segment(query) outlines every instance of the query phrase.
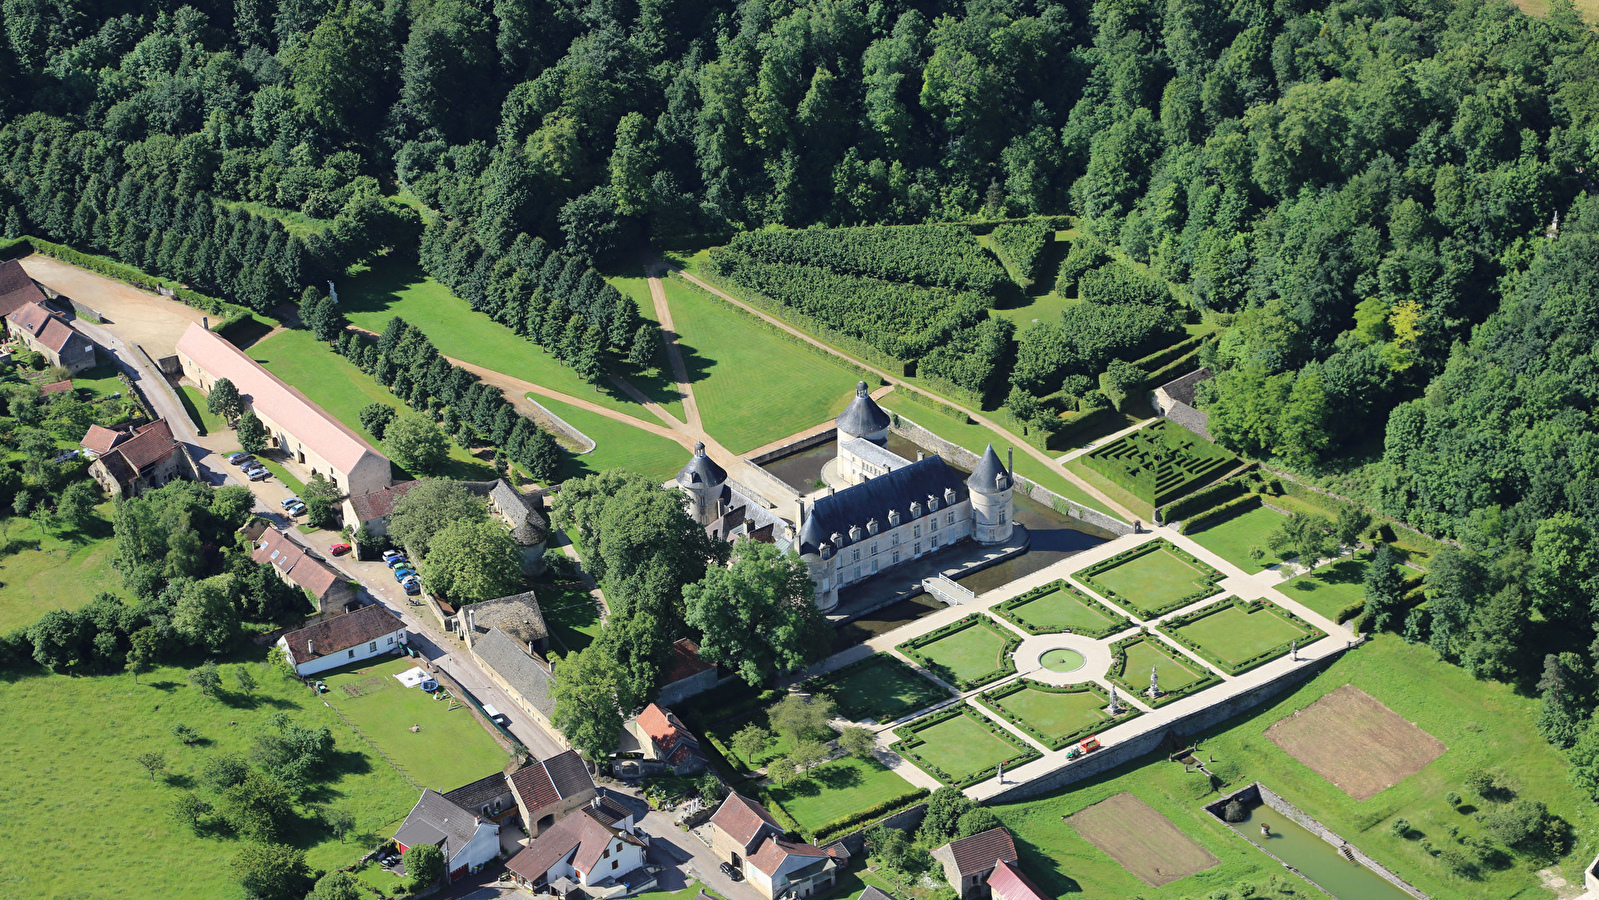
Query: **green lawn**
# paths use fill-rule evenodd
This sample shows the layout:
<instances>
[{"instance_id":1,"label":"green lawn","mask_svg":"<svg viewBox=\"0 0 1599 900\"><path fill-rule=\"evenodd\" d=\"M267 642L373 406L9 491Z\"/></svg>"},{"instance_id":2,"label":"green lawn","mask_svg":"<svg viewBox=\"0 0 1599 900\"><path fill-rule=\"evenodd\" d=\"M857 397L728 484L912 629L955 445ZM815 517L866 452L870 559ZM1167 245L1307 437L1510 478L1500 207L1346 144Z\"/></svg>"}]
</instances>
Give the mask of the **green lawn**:
<instances>
[{"instance_id":1,"label":"green lawn","mask_svg":"<svg viewBox=\"0 0 1599 900\"><path fill-rule=\"evenodd\" d=\"M1365 561L1369 554L1361 553L1357 557L1337 561L1295 578L1279 586L1278 590L1288 597L1325 616L1336 621L1338 613L1344 608L1363 601L1365 597L1364 582Z\"/></svg>"},{"instance_id":2,"label":"green lawn","mask_svg":"<svg viewBox=\"0 0 1599 900\"><path fill-rule=\"evenodd\" d=\"M219 433L229 430L227 423L220 417L209 411L206 397L196 388L190 385L185 384L179 386L178 396L192 422L198 426L199 432L203 435Z\"/></svg>"},{"instance_id":3,"label":"green lawn","mask_svg":"<svg viewBox=\"0 0 1599 900\"><path fill-rule=\"evenodd\" d=\"M866 760L844 757L808 771L804 780L786 787L776 785L770 790L773 797L803 829L813 832L824 826L906 794L914 789L910 783L875 760Z\"/></svg>"},{"instance_id":4,"label":"green lawn","mask_svg":"<svg viewBox=\"0 0 1599 900\"><path fill-rule=\"evenodd\" d=\"M1198 663L1181 656L1151 635L1133 644L1126 649L1127 662L1122 676L1118 678L1113 673L1108 677L1127 690L1143 697L1149 686L1148 676L1152 666L1157 669L1161 691L1165 693L1173 692L1213 676Z\"/></svg>"},{"instance_id":5,"label":"green lawn","mask_svg":"<svg viewBox=\"0 0 1599 900\"><path fill-rule=\"evenodd\" d=\"M247 348L246 352L280 379L293 386L328 413L380 450L380 443L361 425L359 413L362 408L372 403L382 403L403 410L405 405L382 385L305 330L287 330ZM496 477L492 466L477 459L451 440L449 461L440 475L460 480L489 480Z\"/></svg>"},{"instance_id":6,"label":"green lawn","mask_svg":"<svg viewBox=\"0 0 1599 900\"><path fill-rule=\"evenodd\" d=\"M752 724L766 731L769 736L767 743L761 750L747 757L733 753L733 758L752 770L760 768L775 760L788 754L794 747L794 742L784 734L776 731L771 724L767 708L758 708L752 712L719 722L708 730L731 751L735 733Z\"/></svg>"},{"instance_id":7,"label":"green lawn","mask_svg":"<svg viewBox=\"0 0 1599 900\"><path fill-rule=\"evenodd\" d=\"M673 377L664 339L656 348L653 366L650 370L641 370L630 365L626 366L623 376L680 421L687 422L681 394ZM608 277L607 281L635 301L641 318L660 326L649 289L647 279L640 275L635 277Z\"/></svg>"},{"instance_id":8,"label":"green lawn","mask_svg":"<svg viewBox=\"0 0 1599 900\"><path fill-rule=\"evenodd\" d=\"M1247 612L1229 602L1224 609L1172 630L1201 649L1231 665L1236 665L1296 639L1304 642L1312 633L1269 609Z\"/></svg>"},{"instance_id":9,"label":"green lawn","mask_svg":"<svg viewBox=\"0 0 1599 900\"><path fill-rule=\"evenodd\" d=\"M98 506L96 518L81 532L53 530L42 535L37 524L29 518L16 516L0 519L0 544L16 548L16 552L0 557L0 634L31 625L50 609L76 609L89 603L100 592L123 594L123 580L112 566L116 548L109 519L113 509L109 503Z\"/></svg>"},{"instance_id":10,"label":"green lawn","mask_svg":"<svg viewBox=\"0 0 1599 900\"><path fill-rule=\"evenodd\" d=\"M923 742L910 751L935 766L957 782L1023 754L1036 755L1036 751L1022 749L1025 745L1017 738L995 734L985 723L989 721L976 712L957 715L923 728L909 726Z\"/></svg>"},{"instance_id":11,"label":"green lawn","mask_svg":"<svg viewBox=\"0 0 1599 900\"><path fill-rule=\"evenodd\" d=\"M847 404L860 377L818 353L776 335L719 300L711 298L678 277L664 281L691 386L705 429L733 452L742 453L835 417Z\"/></svg>"},{"instance_id":12,"label":"green lawn","mask_svg":"<svg viewBox=\"0 0 1599 900\"><path fill-rule=\"evenodd\" d=\"M1249 573L1261 571L1281 561L1280 557L1267 546L1268 537L1286 520L1284 516L1263 506L1259 506L1187 535L1202 546ZM1264 556L1258 561L1251 558L1249 551L1256 546L1264 551Z\"/></svg>"},{"instance_id":13,"label":"green lawn","mask_svg":"<svg viewBox=\"0 0 1599 900\"><path fill-rule=\"evenodd\" d=\"M1047 293L1029 298L1030 303L1012 308L990 310L990 315L1010 319L1015 325L1018 332L1023 331L1035 322L1046 323L1058 323L1062 312L1070 306L1085 302L1075 298L1066 298L1052 290ZM1042 273L1043 278L1053 282L1055 272Z\"/></svg>"},{"instance_id":14,"label":"green lawn","mask_svg":"<svg viewBox=\"0 0 1599 900\"><path fill-rule=\"evenodd\" d=\"M585 648L598 637L601 629L599 609L588 591L580 585L555 588L538 588L538 598L541 611L556 640L566 648L554 647L559 652L577 651Z\"/></svg>"},{"instance_id":15,"label":"green lawn","mask_svg":"<svg viewBox=\"0 0 1599 900\"><path fill-rule=\"evenodd\" d=\"M1058 692L1028 687L1000 698L993 698L985 694L980 701L985 705L1018 718L1034 732L1052 739L1093 728L1109 718L1103 710L1109 700L1095 691Z\"/></svg>"},{"instance_id":16,"label":"green lawn","mask_svg":"<svg viewBox=\"0 0 1599 900\"><path fill-rule=\"evenodd\" d=\"M857 721L871 720L882 723L891 721L949 698L947 691L923 677L913 669L892 656L879 653L865 661L824 677L814 688L834 699L839 715Z\"/></svg>"},{"instance_id":17,"label":"green lawn","mask_svg":"<svg viewBox=\"0 0 1599 900\"><path fill-rule=\"evenodd\" d=\"M1038 633L1070 632L1084 634L1100 634L1119 624L1127 624L1125 619L1115 615L1098 603L1072 589L1064 588L1026 600L1013 606L992 609L994 613L1011 619Z\"/></svg>"},{"instance_id":18,"label":"green lawn","mask_svg":"<svg viewBox=\"0 0 1599 900\"><path fill-rule=\"evenodd\" d=\"M563 478L579 477L618 467L638 472L660 481L668 480L689 461L690 452L674 441L572 405L537 395L528 396L592 439L597 446L590 453L568 457ZM634 414L653 421L654 417L644 409L635 407Z\"/></svg>"},{"instance_id":19,"label":"green lawn","mask_svg":"<svg viewBox=\"0 0 1599 900\"><path fill-rule=\"evenodd\" d=\"M1502 683L1477 680L1459 667L1438 661L1431 649L1384 634L1346 654L1306 685L1200 736L1208 767L1228 783L1225 793L1257 779L1437 900L1550 897L1537 872L1549 863L1522 858L1503 868L1483 868L1480 881L1455 876L1428 850L1456 846L1447 829L1458 828L1461 838L1476 837L1482 830L1471 814L1483 803L1462 785L1466 773L1478 767L1508 774L1518 796L1541 802L1572 826L1575 847L1552 864L1553 874L1580 885L1583 867L1595 857L1594 835L1599 833L1599 807L1570 782L1563 754L1536 736L1539 700ZM1162 754L1155 754L1042 798L992 808L1014 834L1023 867L1047 895L1178 900L1201 897L1245 883L1261 884L1284 871L1277 863L1231 833L1200 807L1216 798L1203 775L1185 773ZM1448 749L1425 768L1368 801L1356 801L1263 737L1266 729L1347 683L1354 685L1442 742ZM1122 791L1134 792L1222 861L1214 870L1155 889L1144 885L1062 823L1060 818ZM1388 825L1396 817L1404 817L1413 828L1411 839L1395 836ZM1467 803L1457 810L1444 799L1451 790L1467 796ZM1291 900L1321 896L1301 883ZM1284 895L1262 890L1254 898Z\"/></svg>"},{"instance_id":20,"label":"green lawn","mask_svg":"<svg viewBox=\"0 0 1599 900\"><path fill-rule=\"evenodd\" d=\"M264 465L275 478L297 495L305 492L305 485L301 480L291 473L282 464L272 457L265 454L256 454L256 458Z\"/></svg>"},{"instance_id":21,"label":"green lawn","mask_svg":"<svg viewBox=\"0 0 1599 900\"><path fill-rule=\"evenodd\" d=\"M393 765L422 785L443 792L503 769L508 757L465 705L449 711L450 702L437 700L419 688L405 688L393 675L416 666L409 657L402 657L321 677L330 689L321 697L342 713L384 752ZM343 688L348 685L359 685L360 696L350 697ZM410 732L411 725L420 725L419 732Z\"/></svg>"},{"instance_id":22,"label":"green lawn","mask_svg":"<svg viewBox=\"0 0 1599 900\"><path fill-rule=\"evenodd\" d=\"M1082 578L1090 586L1107 588L1148 618L1157 615L1161 611L1209 586L1207 575L1163 546L1108 569Z\"/></svg>"},{"instance_id":23,"label":"green lawn","mask_svg":"<svg viewBox=\"0 0 1599 900\"><path fill-rule=\"evenodd\" d=\"M898 646L901 652L914 653L923 658L928 669L950 684L966 683L971 686L1003 676L1008 671L1014 671L1014 664L1008 656L1009 631L979 614L968 626L925 643L913 641Z\"/></svg>"},{"instance_id":24,"label":"green lawn","mask_svg":"<svg viewBox=\"0 0 1599 900\"><path fill-rule=\"evenodd\" d=\"M332 225L332 220L314 218L295 210L287 210L256 202L234 201L217 201L221 206L241 208L260 216L278 221L292 235L303 238L326 229Z\"/></svg>"},{"instance_id":25,"label":"green lawn","mask_svg":"<svg viewBox=\"0 0 1599 900\"><path fill-rule=\"evenodd\" d=\"M124 385L118 377L118 368L114 365L106 363L71 376L74 391L81 398L88 400L99 399L124 390Z\"/></svg>"},{"instance_id":26,"label":"green lawn","mask_svg":"<svg viewBox=\"0 0 1599 900\"><path fill-rule=\"evenodd\" d=\"M6 829L14 835L49 835L31 843L28 852L0 854L0 882L11 896L111 900L135 896L180 900L244 900L227 867L241 845L232 837L198 836L171 818L168 808L182 790L192 788L214 804L221 801L195 780L207 761L222 753L249 755L253 739L268 728L266 719L281 711L304 726L330 728L336 741L333 762L306 800L352 811L356 818L355 834L342 843L312 820L288 834L290 842L306 851L312 870L348 866L394 829L418 797L402 778L301 684L264 664L266 650L252 647L247 657L224 658L225 692L217 699L208 699L187 684L186 670L163 667L134 680L129 676L7 675L4 681L7 764L0 771L0 794L6 797ZM166 754L167 774L152 781L132 757L149 750ZM250 697L237 694L231 668L247 662L259 686ZM196 729L205 742L187 748L169 734L170 728L180 721Z\"/></svg>"}]
</instances>

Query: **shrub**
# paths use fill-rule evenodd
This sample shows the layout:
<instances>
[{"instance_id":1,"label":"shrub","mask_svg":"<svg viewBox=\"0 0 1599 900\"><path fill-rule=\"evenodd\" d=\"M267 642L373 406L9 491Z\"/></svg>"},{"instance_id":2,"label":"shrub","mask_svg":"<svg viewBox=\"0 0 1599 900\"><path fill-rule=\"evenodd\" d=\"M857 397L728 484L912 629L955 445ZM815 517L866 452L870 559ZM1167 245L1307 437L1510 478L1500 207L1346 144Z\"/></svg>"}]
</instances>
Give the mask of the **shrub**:
<instances>
[{"instance_id":1,"label":"shrub","mask_svg":"<svg viewBox=\"0 0 1599 900\"><path fill-rule=\"evenodd\" d=\"M1411 831L1410 823L1405 819L1400 817L1394 819L1390 824L1390 831L1395 835L1404 838L1409 838Z\"/></svg>"},{"instance_id":2,"label":"shrub","mask_svg":"<svg viewBox=\"0 0 1599 900\"><path fill-rule=\"evenodd\" d=\"M1248 815L1247 811L1244 806L1239 800L1235 798L1227 803L1223 810L1223 817L1226 822L1237 824L1245 821Z\"/></svg>"}]
</instances>

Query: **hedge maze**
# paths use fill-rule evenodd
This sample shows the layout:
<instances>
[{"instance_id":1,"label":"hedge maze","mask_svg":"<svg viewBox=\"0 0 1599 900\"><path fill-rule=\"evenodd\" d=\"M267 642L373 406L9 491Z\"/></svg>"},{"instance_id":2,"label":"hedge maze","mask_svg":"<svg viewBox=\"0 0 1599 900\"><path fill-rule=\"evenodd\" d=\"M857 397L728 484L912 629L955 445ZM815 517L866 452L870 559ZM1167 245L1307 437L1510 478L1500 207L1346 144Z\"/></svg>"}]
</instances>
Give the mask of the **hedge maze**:
<instances>
[{"instance_id":1,"label":"hedge maze","mask_svg":"<svg viewBox=\"0 0 1599 900\"><path fill-rule=\"evenodd\" d=\"M1084 461L1087 466L1153 506L1159 507L1181 496L1194 486L1216 477L1237 459L1229 452L1165 420L1161 420L1086 454Z\"/></svg>"}]
</instances>

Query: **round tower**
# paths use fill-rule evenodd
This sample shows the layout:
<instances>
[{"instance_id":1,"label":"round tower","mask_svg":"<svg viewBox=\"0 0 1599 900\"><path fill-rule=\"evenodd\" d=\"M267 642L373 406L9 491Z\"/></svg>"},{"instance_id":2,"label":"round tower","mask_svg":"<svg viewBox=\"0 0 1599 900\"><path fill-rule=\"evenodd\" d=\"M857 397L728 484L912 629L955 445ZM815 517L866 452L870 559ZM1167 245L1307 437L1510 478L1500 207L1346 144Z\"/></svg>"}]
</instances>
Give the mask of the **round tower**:
<instances>
[{"instance_id":1,"label":"round tower","mask_svg":"<svg viewBox=\"0 0 1599 900\"><path fill-rule=\"evenodd\" d=\"M676 476L676 483L689 499L689 513L700 525L710 525L723 515L722 489L727 479L727 472L706 454L703 441L695 444L693 457Z\"/></svg>"},{"instance_id":2,"label":"round tower","mask_svg":"<svg viewBox=\"0 0 1599 900\"><path fill-rule=\"evenodd\" d=\"M798 548L800 555L815 586L815 602L820 611L827 612L835 608L838 603L837 585L834 576L835 564L834 559L838 549L830 543L814 513L807 517L803 500L799 502L800 527L798 533Z\"/></svg>"},{"instance_id":3,"label":"round tower","mask_svg":"<svg viewBox=\"0 0 1599 900\"><path fill-rule=\"evenodd\" d=\"M973 539L980 544L1000 544L1009 540L1013 530L1013 479L1009 470L1000 460L990 444L966 483L969 489L973 521Z\"/></svg>"},{"instance_id":4,"label":"round tower","mask_svg":"<svg viewBox=\"0 0 1599 900\"><path fill-rule=\"evenodd\" d=\"M858 438L864 438L881 446L886 446L888 429L892 418L870 396L866 382L862 381L857 384L855 397L844 411L836 418L837 438L840 447L849 441Z\"/></svg>"}]
</instances>

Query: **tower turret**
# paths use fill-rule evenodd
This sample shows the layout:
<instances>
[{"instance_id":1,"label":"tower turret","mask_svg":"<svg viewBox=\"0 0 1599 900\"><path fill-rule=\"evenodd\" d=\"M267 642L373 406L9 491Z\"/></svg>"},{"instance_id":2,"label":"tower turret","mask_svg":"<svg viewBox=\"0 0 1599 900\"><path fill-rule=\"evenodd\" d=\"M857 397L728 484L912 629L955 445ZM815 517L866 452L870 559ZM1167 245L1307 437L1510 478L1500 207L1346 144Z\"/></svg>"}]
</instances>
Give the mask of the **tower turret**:
<instances>
[{"instance_id":1,"label":"tower turret","mask_svg":"<svg viewBox=\"0 0 1599 900\"><path fill-rule=\"evenodd\" d=\"M1013 476L1001 461L990 443L966 483L970 491L970 500L973 516L973 539L980 544L998 544L1009 540L1013 530Z\"/></svg>"},{"instance_id":2,"label":"tower turret","mask_svg":"<svg viewBox=\"0 0 1599 900\"><path fill-rule=\"evenodd\" d=\"M855 397L835 421L838 433L837 439L840 446L856 438L864 438L882 446L886 446L888 429L892 418L870 396L866 382L862 381L857 384Z\"/></svg>"},{"instance_id":3,"label":"tower turret","mask_svg":"<svg viewBox=\"0 0 1599 900\"><path fill-rule=\"evenodd\" d=\"M703 441L695 444L693 457L676 476L677 485L689 498L689 513L700 525L710 525L723 515L722 491L727 479L727 472L706 454Z\"/></svg>"},{"instance_id":4,"label":"tower turret","mask_svg":"<svg viewBox=\"0 0 1599 900\"><path fill-rule=\"evenodd\" d=\"M800 527L798 533L799 553L815 586L815 602L818 608L825 612L835 608L838 602L837 583L834 577L835 557L838 549L823 532L814 510L810 516L806 516L805 505L802 499L799 503Z\"/></svg>"}]
</instances>

